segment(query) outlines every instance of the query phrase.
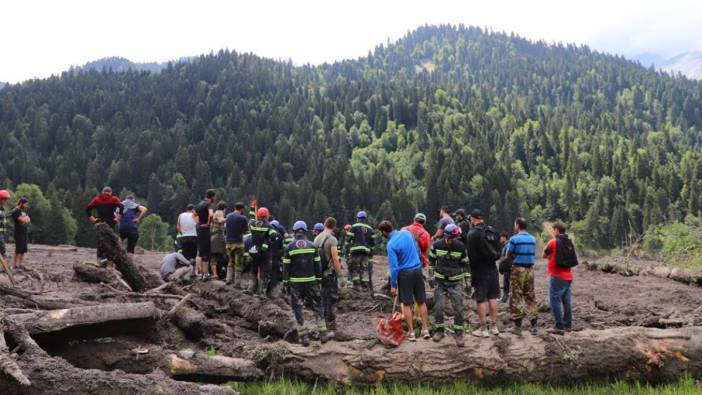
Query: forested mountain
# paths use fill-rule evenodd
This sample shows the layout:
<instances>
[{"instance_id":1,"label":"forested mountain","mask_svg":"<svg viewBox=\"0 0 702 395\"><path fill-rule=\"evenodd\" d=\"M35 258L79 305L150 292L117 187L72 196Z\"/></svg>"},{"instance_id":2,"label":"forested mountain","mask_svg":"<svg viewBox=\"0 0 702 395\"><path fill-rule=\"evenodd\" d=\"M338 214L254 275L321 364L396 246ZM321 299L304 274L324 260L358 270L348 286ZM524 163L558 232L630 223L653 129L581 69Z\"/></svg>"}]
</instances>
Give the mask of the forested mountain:
<instances>
[{"instance_id":1,"label":"forested mountain","mask_svg":"<svg viewBox=\"0 0 702 395\"><path fill-rule=\"evenodd\" d=\"M142 72L109 73L86 71L10 86L0 92L0 179L6 184L35 183L46 189L52 184L79 219L90 195L105 183L120 191L132 190L153 211L172 223L179 211L214 185L228 202L256 197L286 224L299 217L315 223L330 214L349 222L357 209L367 209L374 220L387 217L406 224L417 209L435 218L440 205L482 209L499 228L508 229L514 216L526 215L535 223L558 217L573 222L581 243L594 247L615 247L654 224L700 214L702 182L702 83L654 72L626 59L571 45L552 45L473 27L425 26L390 44L379 46L363 58L318 66L297 66L252 55L223 51L167 67L157 74Z\"/></svg>"},{"instance_id":2,"label":"forested mountain","mask_svg":"<svg viewBox=\"0 0 702 395\"><path fill-rule=\"evenodd\" d=\"M122 57L108 57L89 62L82 66L73 68L73 71L86 71L93 70L98 71L121 72L125 72L130 70L135 71L149 71L156 74L168 66L168 62L145 62L141 63L132 61ZM184 61L190 59L186 57L181 59L177 62Z\"/></svg>"},{"instance_id":3,"label":"forested mountain","mask_svg":"<svg viewBox=\"0 0 702 395\"><path fill-rule=\"evenodd\" d=\"M2 89L6 84L5 82L0 81L0 89Z\"/></svg>"}]
</instances>

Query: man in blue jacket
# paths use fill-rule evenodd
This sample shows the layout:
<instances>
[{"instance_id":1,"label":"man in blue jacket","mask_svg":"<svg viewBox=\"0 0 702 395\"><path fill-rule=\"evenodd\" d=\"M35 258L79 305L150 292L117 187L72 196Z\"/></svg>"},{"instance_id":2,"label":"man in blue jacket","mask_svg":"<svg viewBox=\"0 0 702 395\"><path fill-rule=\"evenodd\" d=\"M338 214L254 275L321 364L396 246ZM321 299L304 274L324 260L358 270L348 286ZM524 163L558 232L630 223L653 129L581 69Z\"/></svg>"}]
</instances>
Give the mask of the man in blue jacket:
<instances>
[{"instance_id":1,"label":"man in blue jacket","mask_svg":"<svg viewBox=\"0 0 702 395\"><path fill-rule=\"evenodd\" d=\"M424 279L422 275L422 266L417 249L415 240L410 232L406 230L394 230L391 221L384 220L378 225L378 229L388 241L387 246L387 253L390 269L391 292L394 298L399 292L399 298L402 305L403 312L409 331L409 341L416 341L413 317L412 306L416 303L420 314L422 329L422 336L426 339L430 338L428 327L428 314L425 302L426 298Z\"/></svg>"}]
</instances>

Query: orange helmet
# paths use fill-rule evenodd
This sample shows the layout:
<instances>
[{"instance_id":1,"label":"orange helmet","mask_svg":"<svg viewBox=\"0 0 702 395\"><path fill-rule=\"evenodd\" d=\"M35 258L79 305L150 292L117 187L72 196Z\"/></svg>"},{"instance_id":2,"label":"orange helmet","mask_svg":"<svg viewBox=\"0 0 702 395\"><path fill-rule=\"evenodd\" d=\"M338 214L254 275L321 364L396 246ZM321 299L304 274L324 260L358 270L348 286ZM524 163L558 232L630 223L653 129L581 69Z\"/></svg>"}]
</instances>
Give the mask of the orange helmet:
<instances>
[{"instance_id":1,"label":"orange helmet","mask_svg":"<svg viewBox=\"0 0 702 395\"><path fill-rule=\"evenodd\" d=\"M270 215L268 208L262 207L257 210L257 217L260 219L267 219Z\"/></svg>"}]
</instances>

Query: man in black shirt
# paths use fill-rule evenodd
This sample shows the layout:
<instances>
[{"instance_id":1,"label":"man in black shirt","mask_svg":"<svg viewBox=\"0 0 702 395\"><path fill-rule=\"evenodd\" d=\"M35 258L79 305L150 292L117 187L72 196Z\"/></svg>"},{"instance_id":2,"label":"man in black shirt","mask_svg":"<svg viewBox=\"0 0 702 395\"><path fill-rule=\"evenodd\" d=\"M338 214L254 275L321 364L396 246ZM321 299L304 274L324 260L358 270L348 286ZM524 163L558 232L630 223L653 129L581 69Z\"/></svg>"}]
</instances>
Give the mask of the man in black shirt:
<instances>
[{"instance_id":1,"label":"man in black shirt","mask_svg":"<svg viewBox=\"0 0 702 395\"><path fill-rule=\"evenodd\" d=\"M210 250L211 243L210 236L210 226L214 212L212 208L212 205L216 197L216 191L212 189L207 190L204 198L196 207L196 212L198 219L197 233L198 245L198 254L197 263L200 273L200 279L203 280L209 279L210 275L209 272Z\"/></svg>"},{"instance_id":2,"label":"man in black shirt","mask_svg":"<svg viewBox=\"0 0 702 395\"><path fill-rule=\"evenodd\" d=\"M480 323L480 327L472 333L479 337L487 337L500 334L496 325L497 317L497 299L500 295L499 282L499 278L496 265L496 259L487 252L483 243L483 231L487 226L484 222L483 216L480 210L476 209L471 212L471 227L467 239L467 251L470 262L472 274L472 284L475 289L475 296ZM490 320L486 322L486 318L488 306L489 306Z\"/></svg>"},{"instance_id":3,"label":"man in black shirt","mask_svg":"<svg viewBox=\"0 0 702 395\"><path fill-rule=\"evenodd\" d=\"M13 260L13 269L16 271L24 271L23 261L24 263L24 256L28 251L28 226L30 222L30 218L26 211L29 202L27 198L23 197L19 199L16 207L12 210L11 215L14 226L15 252Z\"/></svg>"}]
</instances>

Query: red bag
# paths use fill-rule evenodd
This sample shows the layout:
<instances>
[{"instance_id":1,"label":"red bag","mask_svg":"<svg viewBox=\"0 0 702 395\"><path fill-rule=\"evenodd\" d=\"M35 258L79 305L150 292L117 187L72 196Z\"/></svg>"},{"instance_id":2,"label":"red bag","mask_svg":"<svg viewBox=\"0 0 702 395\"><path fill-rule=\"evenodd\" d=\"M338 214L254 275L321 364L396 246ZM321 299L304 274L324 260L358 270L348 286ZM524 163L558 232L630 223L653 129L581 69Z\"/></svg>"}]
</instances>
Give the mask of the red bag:
<instances>
[{"instance_id":1,"label":"red bag","mask_svg":"<svg viewBox=\"0 0 702 395\"><path fill-rule=\"evenodd\" d=\"M403 316L400 312L395 312L396 303L397 299L395 299L393 306L393 315L389 318L382 316L377 317L376 322L376 329L379 340L387 347L397 347L404 341L404 334L402 326Z\"/></svg>"}]
</instances>

